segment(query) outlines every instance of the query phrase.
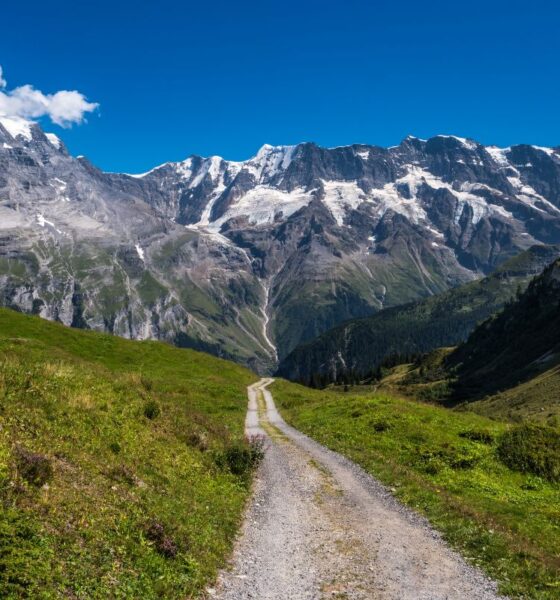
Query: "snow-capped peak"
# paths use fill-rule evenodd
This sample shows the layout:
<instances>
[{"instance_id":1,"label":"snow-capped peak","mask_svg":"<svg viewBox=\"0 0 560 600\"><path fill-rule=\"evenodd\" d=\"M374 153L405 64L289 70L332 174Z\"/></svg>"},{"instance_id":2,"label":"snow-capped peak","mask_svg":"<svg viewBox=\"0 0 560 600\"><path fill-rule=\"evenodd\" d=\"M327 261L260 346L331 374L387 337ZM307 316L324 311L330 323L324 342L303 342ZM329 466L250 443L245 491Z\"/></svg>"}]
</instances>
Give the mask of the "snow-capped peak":
<instances>
[{"instance_id":1,"label":"snow-capped peak","mask_svg":"<svg viewBox=\"0 0 560 600\"><path fill-rule=\"evenodd\" d=\"M264 143L260 148L254 158L261 158L272 151L275 147L269 144Z\"/></svg>"},{"instance_id":2,"label":"snow-capped peak","mask_svg":"<svg viewBox=\"0 0 560 600\"><path fill-rule=\"evenodd\" d=\"M457 141L462 145L470 150L476 150L478 146L477 143L469 139L453 135L443 135L441 134L434 137L439 138L453 139Z\"/></svg>"},{"instance_id":3,"label":"snow-capped peak","mask_svg":"<svg viewBox=\"0 0 560 600\"><path fill-rule=\"evenodd\" d=\"M292 161L297 145L273 146L265 143L260 149L255 157L241 163L243 167L251 171L259 182L263 177L270 178L287 169Z\"/></svg>"},{"instance_id":4,"label":"snow-capped peak","mask_svg":"<svg viewBox=\"0 0 560 600\"><path fill-rule=\"evenodd\" d=\"M32 131L31 129L34 123L20 117L12 116L0 116L0 123L13 139L20 137L27 141L32 141Z\"/></svg>"},{"instance_id":5,"label":"snow-capped peak","mask_svg":"<svg viewBox=\"0 0 560 600\"><path fill-rule=\"evenodd\" d=\"M533 145L532 148L543 152L550 156L555 156L556 154L555 150L552 148L539 146Z\"/></svg>"}]
</instances>

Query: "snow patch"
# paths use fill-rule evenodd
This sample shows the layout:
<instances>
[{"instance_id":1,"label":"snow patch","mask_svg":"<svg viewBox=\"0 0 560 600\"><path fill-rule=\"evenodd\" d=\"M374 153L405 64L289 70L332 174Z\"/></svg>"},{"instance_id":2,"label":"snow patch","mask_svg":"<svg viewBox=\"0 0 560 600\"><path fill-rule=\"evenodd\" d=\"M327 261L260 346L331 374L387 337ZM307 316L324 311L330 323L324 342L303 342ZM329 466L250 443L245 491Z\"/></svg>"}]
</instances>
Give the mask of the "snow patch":
<instances>
[{"instance_id":1,"label":"snow patch","mask_svg":"<svg viewBox=\"0 0 560 600\"><path fill-rule=\"evenodd\" d=\"M140 259L143 261L145 260L145 254L143 249L142 248L139 244L136 244L135 247L137 253Z\"/></svg>"},{"instance_id":2,"label":"snow patch","mask_svg":"<svg viewBox=\"0 0 560 600\"><path fill-rule=\"evenodd\" d=\"M467 140L467 138L462 138L456 135L436 135L436 138L437 137L456 140L462 144L464 146L470 150L476 150L478 147L478 145L470 140Z\"/></svg>"},{"instance_id":3,"label":"snow patch","mask_svg":"<svg viewBox=\"0 0 560 600\"><path fill-rule=\"evenodd\" d=\"M62 141L55 134L51 133L46 133L45 135L47 138L50 144L57 149L60 149L62 146Z\"/></svg>"},{"instance_id":4,"label":"snow patch","mask_svg":"<svg viewBox=\"0 0 560 600\"><path fill-rule=\"evenodd\" d=\"M367 161L369 159L370 155L370 151L369 149L367 150L361 150L356 152L356 155L362 159L363 161Z\"/></svg>"},{"instance_id":5,"label":"snow patch","mask_svg":"<svg viewBox=\"0 0 560 600\"><path fill-rule=\"evenodd\" d=\"M265 143L259 150L255 157L241 163L236 164L249 171L255 178L257 182L262 183L287 169L291 163L297 146L272 146Z\"/></svg>"},{"instance_id":6,"label":"snow patch","mask_svg":"<svg viewBox=\"0 0 560 600\"><path fill-rule=\"evenodd\" d=\"M41 213L37 213L36 215L36 219L39 226L43 228L46 226L48 226L54 229L57 233L62 235L63 232L60 229L56 228L53 222L46 219L44 217Z\"/></svg>"},{"instance_id":7,"label":"snow patch","mask_svg":"<svg viewBox=\"0 0 560 600\"><path fill-rule=\"evenodd\" d=\"M556 156L554 149L547 147L543 147L534 145L531 147L542 152L550 156Z\"/></svg>"},{"instance_id":8,"label":"snow patch","mask_svg":"<svg viewBox=\"0 0 560 600\"><path fill-rule=\"evenodd\" d=\"M208 219L200 221L197 225L206 227L214 231L219 231L223 223L234 217L248 217L250 224L255 225L271 224L279 216L287 218L301 208L308 205L312 199L311 192L307 192L301 188L288 192L261 185L249 191L234 204L230 206L224 215L211 223ZM209 210L207 205L205 213Z\"/></svg>"},{"instance_id":9,"label":"snow patch","mask_svg":"<svg viewBox=\"0 0 560 600\"><path fill-rule=\"evenodd\" d=\"M345 216L349 210L354 210L361 204L367 200L367 196L363 190L354 182L330 181L323 181L325 192L323 202L330 211L339 226L343 225Z\"/></svg>"},{"instance_id":10,"label":"snow patch","mask_svg":"<svg viewBox=\"0 0 560 600\"><path fill-rule=\"evenodd\" d=\"M512 186L516 191L517 198L532 206L534 208L542 212L546 212L540 207L536 205L539 202L554 212L560 213L560 210L553 204L541 195L537 193L535 189L522 181L518 172L518 176L512 176L506 177Z\"/></svg>"},{"instance_id":11,"label":"snow patch","mask_svg":"<svg viewBox=\"0 0 560 600\"><path fill-rule=\"evenodd\" d=\"M453 139L458 141L464 146L470 150L476 150L478 146L477 145L476 143L468 139L452 135L438 135L435 137L440 138Z\"/></svg>"},{"instance_id":12,"label":"snow patch","mask_svg":"<svg viewBox=\"0 0 560 600\"><path fill-rule=\"evenodd\" d=\"M510 147L505 148L501 148L494 146L487 146L485 149L486 151L497 165L502 168L506 168L511 167L506 155L510 150Z\"/></svg>"},{"instance_id":13,"label":"snow patch","mask_svg":"<svg viewBox=\"0 0 560 600\"><path fill-rule=\"evenodd\" d=\"M31 127L33 123L22 118L14 116L8 117L1 116L0 119L0 124L7 130L11 137L15 139L20 137L28 141L32 141L32 134Z\"/></svg>"}]
</instances>

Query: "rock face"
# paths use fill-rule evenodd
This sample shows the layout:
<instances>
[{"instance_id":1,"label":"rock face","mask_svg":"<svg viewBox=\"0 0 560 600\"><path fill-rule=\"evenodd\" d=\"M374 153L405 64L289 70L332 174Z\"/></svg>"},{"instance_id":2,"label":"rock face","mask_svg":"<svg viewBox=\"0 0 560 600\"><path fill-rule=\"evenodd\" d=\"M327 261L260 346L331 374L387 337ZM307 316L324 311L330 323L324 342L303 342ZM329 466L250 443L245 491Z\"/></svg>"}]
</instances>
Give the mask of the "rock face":
<instances>
[{"instance_id":1,"label":"rock face","mask_svg":"<svg viewBox=\"0 0 560 600\"><path fill-rule=\"evenodd\" d=\"M43 133L38 125L0 116L0 303L76 326L105 330L128 337L161 339L206 350L241 361L261 371L269 370L298 345L346 319L369 315L382 308L425 297L488 273L499 263L536 243L560 243L560 154L555 150L524 145L501 149L450 136L438 136L426 141L411 137L391 149L362 145L325 149L310 143L281 147L263 146L256 156L244 163L193 156L182 162L165 164L142 175L108 174L97 169L84 158L72 158L55 135Z\"/></svg>"}]
</instances>

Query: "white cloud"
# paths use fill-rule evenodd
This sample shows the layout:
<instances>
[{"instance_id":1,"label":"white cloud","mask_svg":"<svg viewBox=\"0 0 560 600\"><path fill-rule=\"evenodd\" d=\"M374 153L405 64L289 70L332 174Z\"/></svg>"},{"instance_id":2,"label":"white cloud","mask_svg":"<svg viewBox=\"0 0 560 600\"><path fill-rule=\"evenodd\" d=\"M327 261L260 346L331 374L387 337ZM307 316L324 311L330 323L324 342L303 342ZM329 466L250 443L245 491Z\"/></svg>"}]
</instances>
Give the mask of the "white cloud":
<instances>
[{"instance_id":1,"label":"white cloud","mask_svg":"<svg viewBox=\"0 0 560 600\"><path fill-rule=\"evenodd\" d=\"M24 85L10 90L0 91L0 115L6 116L19 117L26 119L35 119L45 116L49 117L55 124L66 127L83 122L86 113L95 111L99 105L88 101L84 95L77 91L62 90L52 94L46 94L36 89L31 85ZM0 89L5 88L7 83L3 78L1 65L0 67Z\"/></svg>"}]
</instances>

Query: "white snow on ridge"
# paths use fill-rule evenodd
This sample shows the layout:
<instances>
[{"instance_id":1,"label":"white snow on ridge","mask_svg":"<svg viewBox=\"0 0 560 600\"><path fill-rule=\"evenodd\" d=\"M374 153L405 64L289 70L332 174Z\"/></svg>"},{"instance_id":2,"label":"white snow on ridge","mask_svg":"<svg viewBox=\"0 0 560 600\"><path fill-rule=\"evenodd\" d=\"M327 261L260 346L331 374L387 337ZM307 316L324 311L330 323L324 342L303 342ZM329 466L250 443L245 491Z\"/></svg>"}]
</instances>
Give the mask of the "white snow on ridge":
<instances>
[{"instance_id":1,"label":"white snow on ridge","mask_svg":"<svg viewBox=\"0 0 560 600\"><path fill-rule=\"evenodd\" d=\"M297 146L272 146L265 143L259 150L255 157L245 161L236 164L241 168L248 170L260 184L266 178L270 178L287 169L292 161Z\"/></svg>"},{"instance_id":2,"label":"white snow on ridge","mask_svg":"<svg viewBox=\"0 0 560 600\"><path fill-rule=\"evenodd\" d=\"M532 147L537 150L541 151L550 156L557 156L556 152L552 148L539 146L533 145Z\"/></svg>"},{"instance_id":3,"label":"white snow on ridge","mask_svg":"<svg viewBox=\"0 0 560 600\"><path fill-rule=\"evenodd\" d=\"M45 133L45 135L52 146L53 146L57 149L60 149L62 145L62 141L55 134L51 133Z\"/></svg>"},{"instance_id":4,"label":"white snow on ridge","mask_svg":"<svg viewBox=\"0 0 560 600\"><path fill-rule=\"evenodd\" d=\"M213 156L209 158L203 160L202 166L193 180L189 184L190 188L198 186L204 179L208 173L213 182L217 178L220 172L220 168L222 161L221 157ZM189 173L190 177L190 169L187 169L184 174Z\"/></svg>"},{"instance_id":5,"label":"white snow on ridge","mask_svg":"<svg viewBox=\"0 0 560 600\"><path fill-rule=\"evenodd\" d=\"M204 225L214 231L219 231L223 223L234 217L247 217L252 225L261 225L273 223L276 217L281 214L283 218L287 218L301 208L309 204L312 198L311 192L305 192L302 188L287 192L264 186L258 186L248 192L229 208L223 216L211 223Z\"/></svg>"},{"instance_id":6,"label":"white snow on ridge","mask_svg":"<svg viewBox=\"0 0 560 600\"><path fill-rule=\"evenodd\" d=\"M470 207L472 214L471 221L475 225L485 216L492 212L511 219L512 215L501 206L488 203L486 199L474 193L480 189L490 189L486 185L464 183L460 189L456 189L449 183L418 167L413 167L405 175L393 182L385 184L381 189L374 189L368 194L359 188L355 182L324 181L325 195L323 201L335 218L338 224L342 226L347 211L356 209L362 202L372 203L376 213L381 217L388 209L407 217L411 222L417 224L428 221L426 212L417 199L418 190L422 185L426 185L433 189L446 189L456 198L457 204L454 219L458 224L466 206ZM411 195L411 199L402 198L397 188L403 184L407 184ZM433 230L434 235L441 235L440 232ZM495 190L490 191L500 193Z\"/></svg>"},{"instance_id":7,"label":"white snow on ridge","mask_svg":"<svg viewBox=\"0 0 560 600\"><path fill-rule=\"evenodd\" d=\"M365 193L355 182L335 181L324 181L325 196L323 202L327 207L339 225L343 225L344 218L349 209L353 210L368 199Z\"/></svg>"},{"instance_id":8,"label":"white snow on ridge","mask_svg":"<svg viewBox=\"0 0 560 600\"><path fill-rule=\"evenodd\" d=\"M560 210L548 200L541 195L537 193L535 189L522 181L518 171L516 176L510 176L507 178L512 186L515 188L518 198L530 205L538 211L545 212L542 208L536 205L538 201L543 204L556 213L560 213Z\"/></svg>"},{"instance_id":9,"label":"white snow on ridge","mask_svg":"<svg viewBox=\"0 0 560 600\"><path fill-rule=\"evenodd\" d=\"M453 135L443 135L441 134L434 137L441 138L454 139L458 141L463 145L469 149L474 151L478 147L476 143L472 141L465 138L460 137Z\"/></svg>"},{"instance_id":10,"label":"white snow on ridge","mask_svg":"<svg viewBox=\"0 0 560 600\"><path fill-rule=\"evenodd\" d=\"M143 261L145 260L145 255L144 251L138 243L137 245L136 243L135 248L140 259Z\"/></svg>"},{"instance_id":11,"label":"white snow on ridge","mask_svg":"<svg viewBox=\"0 0 560 600\"><path fill-rule=\"evenodd\" d=\"M33 123L22 118L13 116L10 117L0 116L0 123L8 132L12 138L16 139L21 137L27 141L32 141L32 136L31 127Z\"/></svg>"},{"instance_id":12,"label":"white snow on ridge","mask_svg":"<svg viewBox=\"0 0 560 600\"><path fill-rule=\"evenodd\" d=\"M183 179L187 180L192 177L192 158L189 157L184 161L177 163L175 167L178 174L180 174Z\"/></svg>"},{"instance_id":13,"label":"white snow on ridge","mask_svg":"<svg viewBox=\"0 0 560 600\"><path fill-rule=\"evenodd\" d=\"M488 146L484 148L488 154L489 154L496 164L497 164L502 168L507 168L511 166L507 158L506 154L510 149L509 147L505 148L501 148L494 146Z\"/></svg>"}]
</instances>

